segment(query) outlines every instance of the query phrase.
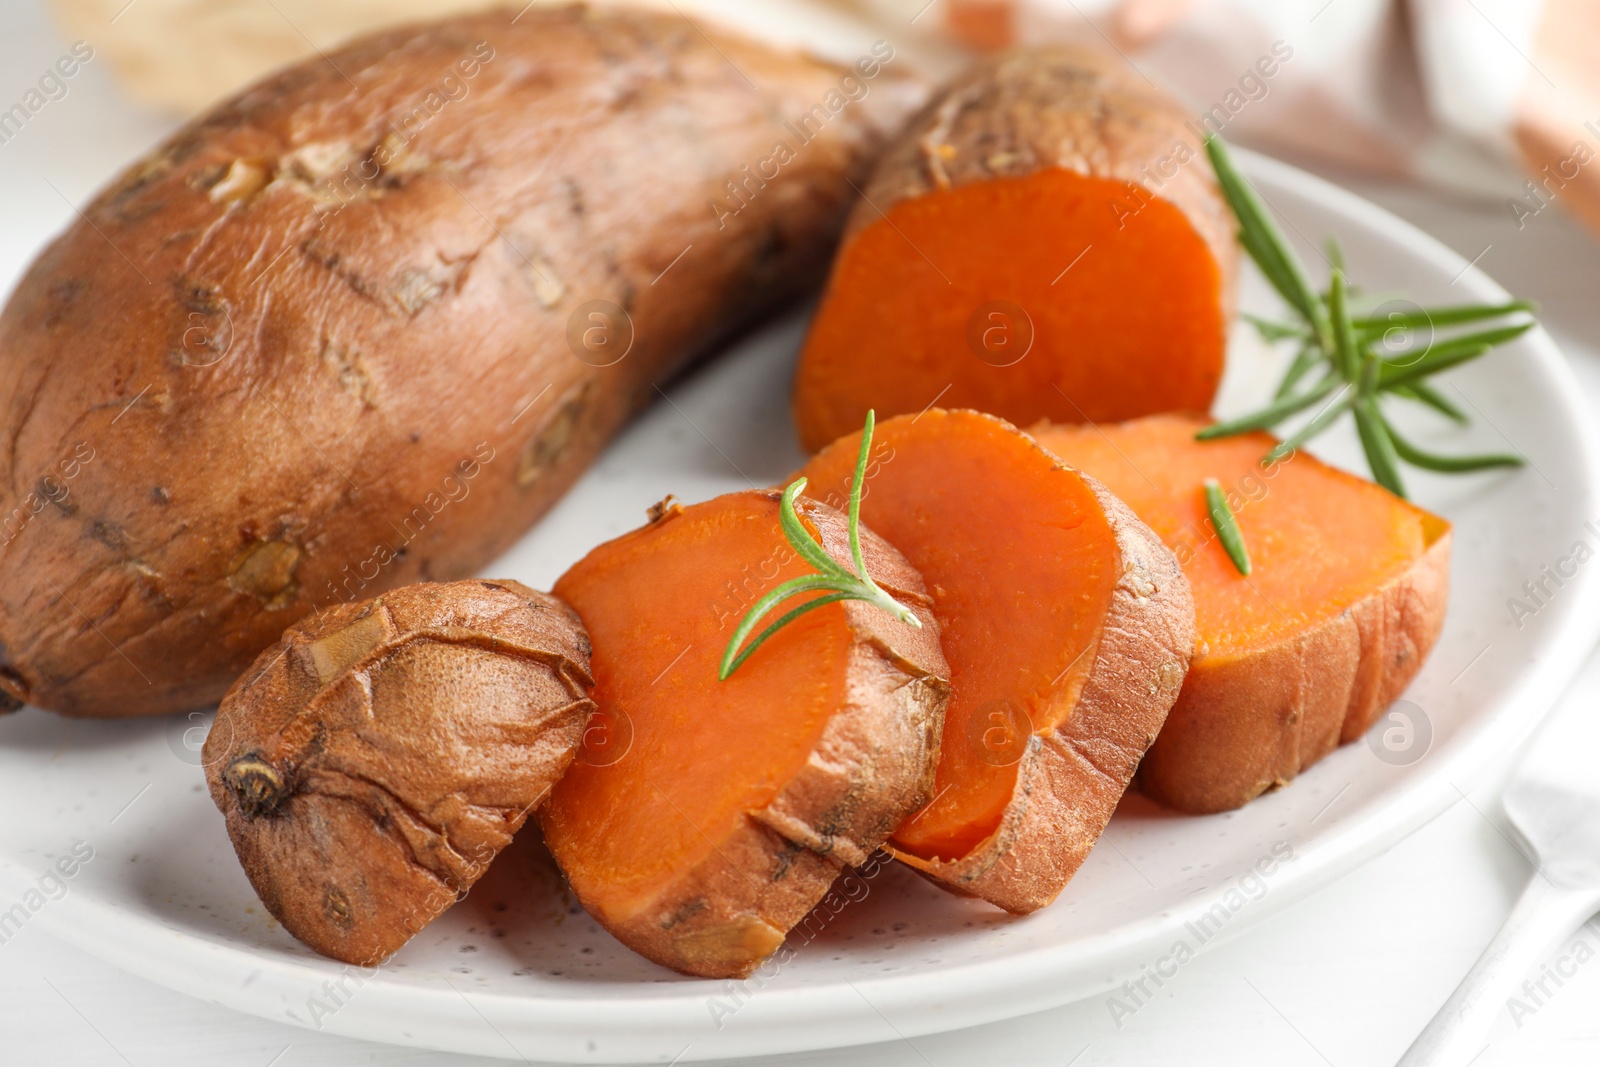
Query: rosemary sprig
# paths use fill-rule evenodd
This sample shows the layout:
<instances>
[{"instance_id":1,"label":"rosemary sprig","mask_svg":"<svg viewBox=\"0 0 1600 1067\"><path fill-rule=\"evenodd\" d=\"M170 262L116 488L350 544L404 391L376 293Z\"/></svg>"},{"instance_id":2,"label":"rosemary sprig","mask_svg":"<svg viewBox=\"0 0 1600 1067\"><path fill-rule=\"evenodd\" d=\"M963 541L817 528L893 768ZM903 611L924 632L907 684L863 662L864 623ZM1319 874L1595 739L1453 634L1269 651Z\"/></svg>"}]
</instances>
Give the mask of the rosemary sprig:
<instances>
[{"instance_id":1,"label":"rosemary sprig","mask_svg":"<svg viewBox=\"0 0 1600 1067\"><path fill-rule=\"evenodd\" d=\"M1270 403L1259 410L1200 430L1199 440L1276 428L1281 422L1321 404L1310 420L1262 459L1272 463L1305 444L1348 412L1353 417L1373 479L1404 497L1401 464L1450 474L1523 464L1521 456L1502 454L1451 457L1435 455L1408 443L1394 431L1383 411L1383 400L1395 397L1422 405L1457 423L1467 423L1466 415L1428 382L1433 375L1471 361L1526 332L1535 324L1531 319L1435 339L1432 331L1536 312L1536 306L1528 301L1423 308L1387 314L1353 312L1351 305L1356 289L1348 282L1341 248L1330 238L1327 255L1333 267L1327 291L1319 292L1309 282L1304 268L1257 195L1235 167L1222 141L1211 135L1205 143L1221 189L1238 222L1238 240L1297 318L1283 323L1245 316L1268 343L1292 342L1297 349ZM1362 295L1362 307L1370 307L1371 296Z\"/></svg>"},{"instance_id":2,"label":"rosemary sprig","mask_svg":"<svg viewBox=\"0 0 1600 1067\"><path fill-rule=\"evenodd\" d=\"M860 544L859 515L864 478L875 425L874 411L868 410L849 498L848 535L854 572L835 561L802 522L793 503L808 483L806 478L799 478L785 489L780 500L780 524L788 542L818 573L794 578L775 587L753 605L736 628L724 652L719 671L719 680L726 680L771 636L798 617L827 604L844 600L861 600L882 608L901 621L920 628L922 624L914 612L881 589L868 574ZM783 602L800 594L822 592L782 615L740 651L740 645L761 620Z\"/></svg>"},{"instance_id":3,"label":"rosemary sprig","mask_svg":"<svg viewBox=\"0 0 1600 1067\"><path fill-rule=\"evenodd\" d=\"M1209 515L1220 542L1241 575L1248 576L1253 568L1235 516L1216 478L1207 478L1204 482L1204 491Z\"/></svg>"}]
</instances>

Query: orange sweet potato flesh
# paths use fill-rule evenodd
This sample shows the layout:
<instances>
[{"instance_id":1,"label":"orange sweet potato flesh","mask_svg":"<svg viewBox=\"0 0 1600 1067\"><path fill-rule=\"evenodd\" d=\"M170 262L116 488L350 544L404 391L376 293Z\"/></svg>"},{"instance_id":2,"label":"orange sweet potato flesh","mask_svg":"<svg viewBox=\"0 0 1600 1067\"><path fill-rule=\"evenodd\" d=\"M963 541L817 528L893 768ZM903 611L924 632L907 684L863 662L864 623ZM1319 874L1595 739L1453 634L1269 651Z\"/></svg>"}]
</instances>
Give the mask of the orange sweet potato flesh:
<instances>
[{"instance_id":1,"label":"orange sweet potato flesh","mask_svg":"<svg viewBox=\"0 0 1600 1067\"><path fill-rule=\"evenodd\" d=\"M1142 81L1114 54L1052 50L1021 53L983 64L947 87L912 121L881 158L852 217L797 370L793 407L802 443L811 451L860 426L869 407L882 416L918 412L931 404L988 411L1025 426L1041 419L1066 422L1119 420L1159 411L1209 409L1223 366L1238 255L1230 222L1193 129L1176 103Z\"/></svg>"},{"instance_id":2,"label":"orange sweet potato flesh","mask_svg":"<svg viewBox=\"0 0 1600 1067\"><path fill-rule=\"evenodd\" d=\"M1259 462L1278 442L1265 432L1200 443L1193 436L1208 421L1196 416L1163 415L1098 427L1040 425L1030 430L1047 449L1103 481L1175 550L1193 589L1199 644L1183 692L1139 772L1140 789L1170 806L1195 813L1235 809L1266 790L1282 786L1338 745L1358 738L1418 672L1441 629L1448 596L1449 523L1367 482L1299 452L1267 468ZM1252 561L1252 574L1241 576L1214 535L1204 500L1204 479L1215 478L1227 490Z\"/></svg>"},{"instance_id":3,"label":"orange sweet potato flesh","mask_svg":"<svg viewBox=\"0 0 1600 1067\"><path fill-rule=\"evenodd\" d=\"M917 573L881 539L862 531L869 573L925 620L919 630L859 601L829 605L802 617L773 636L727 680L718 682L718 661L747 605L779 582L812 572L783 539L776 493L744 491L686 508L666 506L648 526L593 550L561 578L555 589L584 619L593 644L594 699L617 748L604 759L580 760L556 788L542 818L548 845L584 906L625 944L668 967L707 977L741 977L780 945L787 931L820 900L845 864L861 864L900 822L927 800L948 686L938 631ZM848 561L847 520L835 510L803 500L802 513L834 557ZM730 595L745 574L759 575L759 587Z\"/></svg>"},{"instance_id":4,"label":"orange sweet potato flesh","mask_svg":"<svg viewBox=\"0 0 1600 1067\"><path fill-rule=\"evenodd\" d=\"M901 858L959 891L1023 913L1056 898L1106 823L1178 692L1193 646L1192 609L1182 572L1155 536L1094 480L1064 466L1009 423L977 412L935 410L897 417L878 424L862 507L862 519L895 545L927 580L951 669L952 696L945 723L933 803L896 831L892 844ZM801 472L811 480L807 492L829 501L846 499L860 440L853 434L822 450Z\"/></svg>"}]
</instances>

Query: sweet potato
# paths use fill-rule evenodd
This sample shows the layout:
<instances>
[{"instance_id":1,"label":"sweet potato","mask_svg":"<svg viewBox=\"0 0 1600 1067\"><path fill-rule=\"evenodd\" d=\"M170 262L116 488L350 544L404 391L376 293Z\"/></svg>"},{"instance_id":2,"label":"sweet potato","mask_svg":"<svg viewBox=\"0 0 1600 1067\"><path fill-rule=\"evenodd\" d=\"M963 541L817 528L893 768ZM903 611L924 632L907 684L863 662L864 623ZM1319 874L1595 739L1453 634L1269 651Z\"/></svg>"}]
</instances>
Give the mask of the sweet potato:
<instances>
[{"instance_id":1,"label":"sweet potato","mask_svg":"<svg viewBox=\"0 0 1600 1067\"><path fill-rule=\"evenodd\" d=\"M903 553L929 584L953 684L932 803L894 833L894 854L947 886L1021 914L1057 898L1102 831L1177 695L1194 646L1193 610L1187 584L1175 560L1153 533L1097 482L1065 466L1003 420L974 412L932 410L879 423L861 511L863 520ZM847 492L860 440L855 434L824 449L801 472L811 480L806 491L832 501Z\"/></svg>"},{"instance_id":2,"label":"sweet potato","mask_svg":"<svg viewBox=\"0 0 1600 1067\"><path fill-rule=\"evenodd\" d=\"M560 782L540 818L548 844L580 901L598 921L636 952L681 972L708 977L741 977L776 950L847 865L860 865L901 821L928 799L948 688L948 672L921 578L894 549L863 529L867 573L923 622L919 630L860 600L829 604L780 629L725 681L718 681L719 660L746 607L780 582L811 571L780 532L778 494L749 490L688 507L665 504L647 526L593 550L558 581L555 592L577 608L594 642L595 699L612 735L629 739L607 759L580 763ZM847 519L835 510L801 499L796 509L833 557L848 565Z\"/></svg>"},{"instance_id":3,"label":"sweet potato","mask_svg":"<svg viewBox=\"0 0 1600 1067\"><path fill-rule=\"evenodd\" d=\"M278 73L183 128L98 195L26 273L0 320L0 573L0 689L14 699L77 715L125 717L214 702L261 650L312 608L414 582L464 577L488 563L545 511L672 369L820 278L858 180L880 141L877 121L915 104L876 57L872 77L699 28L674 13L534 6L385 31Z\"/></svg>"},{"instance_id":4,"label":"sweet potato","mask_svg":"<svg viewBox=\"0 0 1600 1067\"><path fill-rule=\"evenodd\" d=\"M1105 482L1176 551L1193 588L1200 645L1181 694L1138 774L1139 789L1163 803L1188 812L1216 812L1238 807L1267 790L1282 786L1338 745L1359 738L1414 678L1442 628L1448 597L1450 524L1372 484L1297 451L1267 467L1259 462L1278 442L1265 432L1199 443L1192 438L1207 421L1197 417L1166 415L1099 427L1038 425L1031 431L1047 449ZM1202 482L1215 477L1229 497L1250 558L1251 574L1243 577L1216 539L1207 513Z\"/></svg>"},{"instance_id":5,"label":"sweet potato","mask_svg":"<svg viewBox=\"0 0 1600 1067\"><path fill-rule=\"evenodd\" d=\"M1231 214L1218 192L1196 131L1176 102L1150 87L1119 56L1083 51L1022 52L982 64L944 89L887 148L854 212L798 367L793 404L801 441L811 451L858 427L869 407L882 416L919 411L931 404L983 410L1017 422L1115 420L1164 410L1208 410L1221 375L1238 256Z\"/></svg>"},{"instance_id":6,"label":"sweet potato","mask_svg":"<svg viewBox=\"0 0 1600 1067\"><path fill-rule=\"evenodd\" d=\"M411 585L366 602L333 606L293 626L224 697L202 752L212 799L224 814L238 857L263 903L291 934L324 955L367 967L387 957L468 890L567 769L591 712L588 640L574 612L554 598L507 580Z\"/></svg>"}]
</instances>

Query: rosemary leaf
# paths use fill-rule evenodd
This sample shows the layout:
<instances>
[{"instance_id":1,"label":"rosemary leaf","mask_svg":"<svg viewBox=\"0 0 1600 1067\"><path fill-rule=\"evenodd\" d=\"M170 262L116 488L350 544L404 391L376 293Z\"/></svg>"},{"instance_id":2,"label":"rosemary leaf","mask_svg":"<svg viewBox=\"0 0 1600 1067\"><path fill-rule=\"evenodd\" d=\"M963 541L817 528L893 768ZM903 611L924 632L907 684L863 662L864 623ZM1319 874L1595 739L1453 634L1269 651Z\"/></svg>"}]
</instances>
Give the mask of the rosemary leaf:
<instances>
[{"instance_id":1,"label":"rosemary leaf","mask_svg":"<svg viewBox=\"0 0 1600 1067\"><path fill-rule=\"evenodd\" d=\"M1445 473L1463 473L1503 467L1520 467L1526 462L1522 457L1514 454L1491 454L1456 456L1446 456L1428 452L1410 443L1390 428L1387 433L1399 458L1410 465L1424 469Z\"/></svg>"},{"instance_id":2,"label":"rosemary leaf","mask_svg":"<svg viewBox=\"0 0 1600 1067\"><path fill-rule=\"evenodd\" d=\"M1220 542L1241 575L1248 576L1253 568L1235 516L1216 478L1207 478L1204 483L1205 496L1209 515Z\"/></svg>"},{"instance_id":3,"label":"rosemary leaf","mask_svg":"<svg viewBox=\"0 0 1600 1067\"><path fill-rule=\"evenodd\" d=\"M867 572L860 544L859 517L864 478L875 424L874 412L868 411L852 483L848 513L848 533L854 572L830 557L817 538L802 523L793 503L808 481L799 477L784 490L780 500L780 524L788 542L818 573L796 577L775 587L753 604L734 631L726 647L719 669L719 680L726 680L750 655L779 630L801 616L821 606L843 600L862 600L883 609L900 621L919 628L923 625L914 612L878 587ZM822 593L780 616L740 651L740 646L763 618L791 597L812 592Z\"/></svg>"},{"instance_id":4,"label":"rosemary leaf","mask_svg":"<svg viewBox=\"0 0 1600 1067\"><path fill-rule=\"evenodd\" d=\"M1533 301L1517 300L1502 304L1457 305L1432 308L1422 308L1415 312L1394 312L1384 316L1355 317L1353 324L1358 331L1383 333L1395 328L1411 330L1476 322L1522 312L1535 313L1539 308Z\"/></svg>"},{"instance_id":5,"label":"rosemary leaf","mask_svg":"<svg viewBox=\"0 0 1600 1067\"><path fill-rule=\"evenodd\" d=\"M1301 345L1278 387L1273 397L1274 401L1280 400L1290 395L1298 384L1308 372L1322 360L1321 351L1309 341Z\"/></svg>"},{"instance_id":6,"label":"rosemary leaf","mask_svg":"<svg viewBox=\"0 0 1600 1067\"><path fill-rule=\"evenodd\" d=\"M1347 381L1354 382L1361 370L1361 358L1357 348L1348 308L1346 294L1346 281L1342 270L1335 270L1333 274L1328 305L1333 334L1335 364Z\"/></svg>"},{"instance_id":7,"label":"rosemary leaf","mask_svg":"<svg viewBox=\"0 0 1600 1067\"><path fill-rule=\"evenodd\" d=\"M852 480L852 489L848 509L848 538L853 562L857 573L867 582L871 583L864 560L859 537L859 516L863 484L875 427L875 409L869 409L866 415L860 448Z\"/></svg>"},{"instance_id":8,"label":"rosemary leaf","mask_svg":"<svg viewBox=\"0 0 1600 1067\"><path fill-rule=\"evenodd\" d=\"M1312 324L1312 330L1318 337L1326 337L1326 311L1320 295L1309 291L1299 296L1292 295L1303 280L1298 261L1283 258L1284 253L1275 238L1242 227L1238 236L1241 245L1275 289L1308 324ZM1300 300L1315 301L1310 304L1302 304Z\"/></svg>"},{"instance_id":9,"label":"rosemary leaf","mask_svg":"<svg viewBox=\"0 0 1600 1067\"><path fill-rule=\"evenodd\" d=\"M1399 471L1395 445L1373 399L1369 397L1360 397L1353 403L1352 408L1361 442L1375 481L1403 499L1406 493Z\"/></svg>"},{"instance_id":10,"label":"rosemary leaf","mask_svg":"<svg viewBox=\"0 0 1600 1067\"><path fill-rule=\"evenodd\" d=\"M1354 376L1357 389L1357 398L1361 400L1370 399L1375 396L1380 387L1383 365L1381 360L1372 353L1368 353L1360 363L1358 374Z\"/></svg>"},{"instance_id":11,"label":"rosemary leaf","mask_svg":"<svg viewBox=\"0 0 1600 1067\"><path fill-rule=\"evenodd\" d=\"M794 507L794 500L804 489L808 480L802 477L786 488L780 506L780 523L786 538L798 554L821 573L837 577L846 573L826 552L802 523Z\"/></svg>"},{"instance_id":12,"label":"rosemary leaf","mask_svg":"<svg viewBox=\"0 0 1600 1067\"><path fill-rule=\"evenodd\" d=\"M719 680L724 680L758 647L776 630L777 626L769 627L758 636L742 654L738 654L739 646L760 621L786 599L808 592L824 592L840 594L834 599L844 599L844 594L835 578L815 573L795 578L776 586L755 603L736 627L725 650L719 670Z\"/></svg>"},{"instance_id":13,"label":"rosemary leaf","mask_svg":"<svg viewBox=\"0 0 1600 1067\"><path fill-rule=\"evenodd\" d=\"M1309 282L1297 258L1288 247L1259 197L1236 169L1223 142L1214 135L1208 135L1205 144L1220 186L1240 225L1240 241L1269 281L1320 338L1327 338L1327 316L1321 299Z\"/></svg>"},{"instance_id":14,"label":"rosemary leaf","mask_svg":"<svg viewBox=\"0 0 1600 1067\"><path fill-rule=\"evenodd\" d=\"M1255 412L1206 427L1196 433L1196 440L1210 440L1256 430L1270 429L1292 415L1313 405L1330 394L1340 383L1337 375L1330 373L1308 392L1278 400Z\"/></svg>"},{"instance_id":15,"label":"rosemary leaf","mask_svg":"<svg viewBox=\"0 0 1600 1067\"><path fill-rule=\"evenodd\" d=\"M1418 402L1430 407L1459 424L1465 425L1470 421L1465 413L1439 391L1423 380L1419 379L1406 384L1394 387L1390 390L1396 395Z\"/></svg>"},{"instance_id":16,"label":"rosemary leaf","mask_svg":"<svg viewBox=\"0 0 1600 1067\"><path fill-rule=\"evenodd\" d=\"M1389 364L1397 366L1407 366L1409 361L1419 362L1432 357L1449 357L1458 352L1481 347L1485 349L1505 343L1518 337L1533 327L1532 321L1464 334L1432 342L1422 348L1396 353L1387 357Z\"/></svg>"},{"instance_id":17,"label":"rosemary leaf","mask_svg":"<svg viewBox=\"0 0 1600 1067\"><path fill-rule=\"evenodd\" d=\"M1379 381L1382 387L1388 389L1417 382L1446 369L1477 359L1490 351L1490 346L1481 344L1470 347L1457 347L1453 345L1440 345L1411 365L1398 365L1387 361L1382 368Z\"/></svg>"},{"instance_id":18,"label":"rosemary leaf","mask_svg":"<svg viewBox=\"0 0 1600 1067\"><path fill-rule=\"evenodd\" d=\"M1267 319L1248 313L1241 313L1241 317L1254 326L1260 336L1269 343L1292 338L1300 338L1308 336L1308 331L1305 327L1290 323L1283 323Z\"/></svg>"},{"instance_id":19,"label":"rosemary leaf","mask_svg":"<svg viewBox=\"0 0 1600 1067\"><path fill-rule=\"evenodd\" d=\"M1330 236L1325 240L1325 245L1327 257L1334 271L1341 274L1346 272L1345 261L1341 246L1335 237Z\"/></svg>"},{"instance_id":20,"label":"rosemary leaf","mask_svg":"<svg viewBox=\"0 0 1600 1067\"><path fill-rule=\"evenodd\" d=\"M1331 402L1299 431L1282 441L1261 460L1262 466L1269 466L1302 447L1308 441L1322 432L1350 408L1351 402L1348 398L1340 397Z\"/></svg>"},{"instance_id":21,"label":"rosemary leaf","mask_svg":"<svg viewBox=\"0 0 1600 1067\"><path fill-rule=\"evenodd\" d=\"M744 635L737 630L725 654L719 680L724 680L735 671L770 637L779 630L805 613L830 603L853 598L851 593L840 591L816 597L787 612L764 630L741 652L729 661L728 654L738 647L735 642L742 639ZM746 618L751 626L745 628L746 634L760 618L752 611Z\"/></svg>"}]
</instances>

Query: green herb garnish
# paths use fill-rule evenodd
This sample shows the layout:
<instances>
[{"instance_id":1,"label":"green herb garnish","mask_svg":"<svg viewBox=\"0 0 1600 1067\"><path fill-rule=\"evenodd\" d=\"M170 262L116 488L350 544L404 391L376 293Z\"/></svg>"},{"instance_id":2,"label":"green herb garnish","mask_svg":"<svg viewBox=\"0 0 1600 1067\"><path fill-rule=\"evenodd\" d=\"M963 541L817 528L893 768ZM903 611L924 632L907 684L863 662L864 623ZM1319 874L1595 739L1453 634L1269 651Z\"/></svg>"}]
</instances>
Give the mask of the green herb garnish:
<instances>
[{"instance_id":1,"label":"green herb garnish","mask_svg":"<svg viewBox=\"0 0 1600 1067\"><path fill-rule=\"evenodd\" d=\"M1218 481L1212 477L1204 481L1204 487L1208 513L1219 540L1240 574L1248 576L1253 568L1235 516Z\"/></svg>"},{"instance_id":2,"label":"green herb garnish","mask_svg":"<svg viewBox=\"0 0 1600 1067\"><path fill-rule=\"evenodd\" d=\"M1347 412L1353 417L1373 479L1401 497L1406 495L1400 472L1401 463L1448 474L1524 464L1521 456L1502 454L1451 457L1430 454L1399 437L1384 414L1381 402L1392 396L1422 405L1457 423L1467 423L1466 415L1427 382L1433 375L1476 359L1532 328L1532 319L1434 340L1431 331L1535 312L1536 306L1527 301L1423 308L1383 315L1352 313L1352 294L1339 245L1330 239L1328 255L1333 266L1328 290L1321 294L1309 282L1304 268L1254 190L1237 171L1221 139L1209 135L1205 144L1221 189L1238 222L1238 240L1296 317L1283 323L1246 316L1267 342L1294 342L1297 351L1270 403L1257 411L1205 428L1196 438L1211 439L1273 428L1293 416L1317 407L1311 419L1262 459L1273 463L1321 433Z\"/></svg>"},{"instance_id":3,"label":"green herb garnish","mask_svg":"<svg viewBox=\"0 0 1600 1067\"><path fill-rule=\"evenodd\" d=\"M874 411L868 410L849 498L848 519L849 544L854 565L853 572L835 561L800 520L793 502L804 489L808 480L802 476L784 490L780 504L780 520L784 534L792 547L819 572L783 582L757 601L740 622L727 645L719 671L719 680L725 680L779 629L811 610L841 600L862 600L882 608L901 621L920 628L922 623L915 613L878 587L868 574L860 547L859 516L864 477L875 425ZM739 647L756 625L782 602L797 595L813 592L824 593L785 613L739 652Z\"/></svg>"}]
</instances>

